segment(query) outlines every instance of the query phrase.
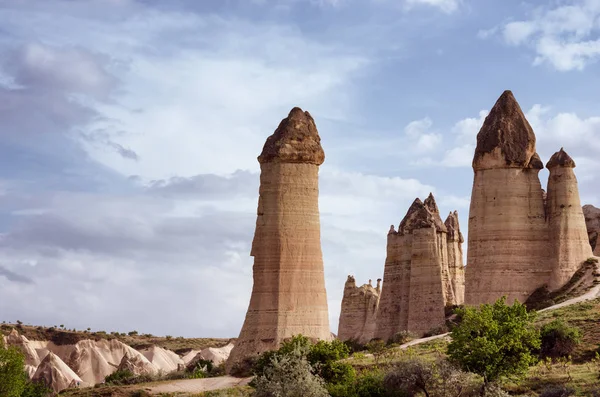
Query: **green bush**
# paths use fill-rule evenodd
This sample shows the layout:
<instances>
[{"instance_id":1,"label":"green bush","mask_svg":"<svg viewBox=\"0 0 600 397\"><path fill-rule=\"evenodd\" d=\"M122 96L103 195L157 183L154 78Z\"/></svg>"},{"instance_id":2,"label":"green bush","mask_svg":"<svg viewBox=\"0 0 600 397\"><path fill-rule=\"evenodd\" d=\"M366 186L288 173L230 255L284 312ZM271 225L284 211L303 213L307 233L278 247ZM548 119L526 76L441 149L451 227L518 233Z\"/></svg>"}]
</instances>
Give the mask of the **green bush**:
<instances>
[{"instance_id":1,"label":"green bush","mask_svg":"<svg viewBox=\"0 0 600 397\"><path fill-rule=\"evenodd\" d=\"M127 384L128 381L136 377L131 371L127 370L118 370L105 377L105 384L112 385L120 385Z\"/></svg>"},{"instance_id":2,"label":"green bush","mask_svg":"<svg viewBox=\"0 0 600 397\"><path fill-rule=\"evenodd\" d=\"M549 357L553 358L569 356L574 350L581 340L581 333L578 328L569 326L570 325L559 319L557 319L545 325L541 328L541 348L540 353L542 357Z\"/></svg>"},{"instance_id":3,"label":"green bush","mask_svg":"<svg viewBox=\"0 0 600 397\"><path fill-rule=\"evenodd\" d=\"M263 375L257 376L254 382L255 390L254 397L329 397L325 384L322 378L314 374L314 370L305 357L305 352L298 349L280 356L276 355L271 357L271 362L264 367Z\"/></svg>"},{"instance_id":4,"label":"green bush","mask_svg":"<svg viewBox=\"0 0 600 397\"><path fill-rule=\"evenodd\" d=\"M0 334L0 396L5 397L20 397L24 391L27 383L27 378L24 372L24 358L22 353L15 347L5 347L3 338Z\"/></svg>"},{"instance_id":5,"label":"green bush","mask_svg":"<svg viewBox=\"0 0 600 397\"><path fill-rule=\"evenodd\" d=\"M359 374L354 381L332 385L328 385L327 388L331 396L332 397L384 397L388 395L383 383L385 375L383 371L377 369L375 370L366 370Z\"/></svg>"},{"instance_id":6,"label":"green bush","mask_svg":"<svg viewBox=\"0 0 600 397\"><path fill-rule=\"evenodd\" d=\"M525 306L517 301L511 306L505 305L506 297L502 297L493 304L483 304L478 307L469 307L457 309L457 313L462 319L461 323L454 328L451 334L452 340L448 347L448 354L451 360L460 366L463 370L481 375L486 385L505 376L515 376L524 375L530 366L537 362L534 352L539 349L541 343L539 330L534 327L535 312L528 312Z\"/></svg>"}]
</instances>

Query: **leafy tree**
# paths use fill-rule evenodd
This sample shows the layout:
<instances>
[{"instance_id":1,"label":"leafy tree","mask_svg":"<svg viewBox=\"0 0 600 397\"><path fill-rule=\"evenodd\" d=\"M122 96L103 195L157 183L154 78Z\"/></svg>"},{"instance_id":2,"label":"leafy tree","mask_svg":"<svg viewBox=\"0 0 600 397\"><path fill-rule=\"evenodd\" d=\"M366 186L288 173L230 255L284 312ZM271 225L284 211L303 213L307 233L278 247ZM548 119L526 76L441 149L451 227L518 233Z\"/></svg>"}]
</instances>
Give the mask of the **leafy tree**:
<instances>
[{"instance_id":1,"label":"leafy tree","mask_svg":"<svg viewBox=\"0 0 600 397\"><path fill-rule=\"evenodd\" d=\"M557 319L545 325L541 328L541 353L542 357L566 357L570 355L581 340L581 333L578 328L569 326L569 325L560 319Z\"/></svg>"},{"instance_id":2,"label":"leafy tree","mask_svg":"<svg viewBox=\"0 0 600 397\"><path fill-rule=\"evenodd\" d=\"M534 326L535 312L528 312L525 306L517 301L511 306L506 304L506 297L502 297L493 304L483 304L478 307L467 307L455 310L462 319L461 323L454 328L451 334L452 340L448 347L448 354L451 360L459 365L463 370L476 373L482 376L484 380L483 392L490 382L494 382L502 377L523 375L527 371L528 367L536 362L536 358L533 352L540 348L540 333Z\"/></svg>"},{"instance_id":3,"label":"leafy tree","mask_svg":"<svg viewBox=\"0 0 600 397\"><path fill-rule=\"evenodd\" d=\"M24 371L24 358L21 352L15 347L5 347L3 339L0 334L0 396L5 397L19 397L23 394L28 379Z\"/></svg>"}]
</instances>

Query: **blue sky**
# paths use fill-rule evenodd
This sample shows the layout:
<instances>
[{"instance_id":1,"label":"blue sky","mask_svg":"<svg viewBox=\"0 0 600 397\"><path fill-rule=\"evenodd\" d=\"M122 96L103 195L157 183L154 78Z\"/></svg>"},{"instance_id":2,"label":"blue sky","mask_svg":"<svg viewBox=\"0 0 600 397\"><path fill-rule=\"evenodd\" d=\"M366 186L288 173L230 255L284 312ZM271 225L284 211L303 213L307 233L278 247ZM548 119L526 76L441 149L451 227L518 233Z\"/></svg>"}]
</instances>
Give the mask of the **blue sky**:
<instances>
[{"instance_id":1,"label":"blue sky","mask_svg":"<svg viewBox=\"0 0 600 397\"><path fill-rule=\"evenodd\" d=\"M407 0L180 0L167 2L146 0L0 0L0 320L49 325L188 336L238 336L250 295L252 259L249 254L256 213L259 168L256 159L266 139L294 105L311 112L319 129L327 159L320 171L322 239L332 331L336 331L344 280L353 273L359 283L382 276L387 232L391 223L398 225L413 199L433 191L443 215L457 209L466 235L475 137L485 115L503 90L512 89L536 132L542 161L563 146L575 158L583 203L599 204L600 100L600 0L541 1ZM540 173L544 186L547 172Z\"/></svg>"}]
</instances>

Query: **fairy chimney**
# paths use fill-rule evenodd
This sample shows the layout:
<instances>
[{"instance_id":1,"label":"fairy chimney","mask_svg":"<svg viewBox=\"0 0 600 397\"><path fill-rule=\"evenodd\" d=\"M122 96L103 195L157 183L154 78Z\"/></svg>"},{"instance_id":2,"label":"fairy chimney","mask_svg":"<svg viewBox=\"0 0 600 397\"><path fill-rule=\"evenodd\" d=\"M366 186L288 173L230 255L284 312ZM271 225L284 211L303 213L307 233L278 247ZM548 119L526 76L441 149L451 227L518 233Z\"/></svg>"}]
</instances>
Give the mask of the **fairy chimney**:
<instances>
[{"instance_id":1,"label":"fairy chimney","mask_svg":"<svg viewBox=\"0 0 600 397\"><path fill-rule=\"evenodd\" d=\"M247 314L238 339L226 364L228 372L239 362L246 358L258 355L265 351L276 349L286 339L299 334L315 339L331 339L320 237L320 226L318 200L318 171L325 157L315 123L310 114L295 107L267 140L258 159L261 169L257 219L251 254L254 258L253 275L253 287Z\"/></svg>"},{"instance_id":2,"label":"fairy chimney","mask_svg":"<svg viewBox=\"0 0 600 397\"><path fill-rule=\"evenodd\" d=\"M574 173L575 162L562 148L551 157L546 166L550 172L548 183L547 206L547 216L549 223L551 258L553 265L552 274L547 286L551 290L556 290L568 282L572 276L580 267L582 262L592 256L592 250L590 245L584 216L580 201L577 179Z\"/></svg>"},{"instance_id":3,"label":"fairy chimney","mask_svg":"<svg viewBox=\"0 0 600 397\"><path fill-rule=\"evenodd\" d=\"M515 299L524 302L531 293L540 286L540 280L548 280L551 272L548 262L549 246L543 193L538 174L543 165L536 151L536 138L519 105L510 91L504 91L486 118L477 136L477 145L473 161L474 176L469 217L467 265L465 273L465 304L489 303L506 294L510 303Z\"/></svg>"}]
</instances>

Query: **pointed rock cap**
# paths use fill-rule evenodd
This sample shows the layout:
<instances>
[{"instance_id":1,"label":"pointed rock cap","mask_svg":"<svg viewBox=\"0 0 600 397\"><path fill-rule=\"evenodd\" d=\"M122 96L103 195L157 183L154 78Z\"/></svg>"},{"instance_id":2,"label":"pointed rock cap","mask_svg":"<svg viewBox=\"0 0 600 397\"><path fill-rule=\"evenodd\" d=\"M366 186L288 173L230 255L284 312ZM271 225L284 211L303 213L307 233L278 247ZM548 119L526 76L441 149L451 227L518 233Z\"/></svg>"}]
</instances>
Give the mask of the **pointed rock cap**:
<instances>
[{"instance_id":1,"label":"pointed rock cap","mask_svg":"<svg viewBox=\"0 0 600 397\"><path fill-rule=\"evenodd\" d=\"M474 170L497 168L529 168L540 169L544 166L536 153L535 145L536 141L534 132L522 111L512 92L507 90L499 98L485 120L477 136L477 145L473 161Z\"/></svg>"},{"instance_id":2,"label":"pointed rock cap","mask_svg":"<svg viewBox=\"0 0 600 397\"><path fill-rule=\"evenodd\" d=\"M557 167L575 168L576 165L573 159L565 152L562 147L558 152L554 153L546 165L547 168L549 169Z\"/></svg>"},{"instance_id":3,"label":"pointed rock cap","mask_svg":"<svg viewBox=\"0 0 600 397\"><path fill-rule=\"evenodd\" d=\"M446 232L446 228L442 221L434 198L431 193L424 203L418 197L414 201L400 224L398 233L403 235L411 232L416 229L419 229L435 227L438 232Z\"/></svg>"},{"instance_id":4,"label":"pointed rock cap","mask_svg":"<svg viewBox=\"0 0 600 397\"><path fill-rule=\"evenodd\" d=\"M349 288L350 287L354 288L356 285L355 281L355 277L351 275L348 275L347 280L345 283L345 288Z\"/></svg>"},{"instance_id":5,"label":"pointed rock cap","mask_svg":"<svg viewBox=\"0 0 600 397\"><path fill-rule=\"evenodd\" d=\"M273 134L268 137L264 146L262 152L258 158L259 163L279 162L284 163L304 163L320 165L324 162L325 156L320 143L320 138L314 120L310 114L295 106L290 112L287 118L283 119Z\"/></svg>"},{"instance_id":6,"label":"pointed rock cap","mask_svg":"<svg viewBox=\"0 0 600 397\"><path fill-rule=\"evenodd\" d=\"M457 210L450 212L444 223L447 229L448 233L448 240L457 241L463 244L464 239L460 229L458 214Z\"/></svg>"}]
</instances>

